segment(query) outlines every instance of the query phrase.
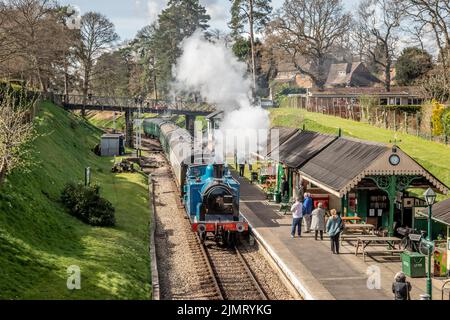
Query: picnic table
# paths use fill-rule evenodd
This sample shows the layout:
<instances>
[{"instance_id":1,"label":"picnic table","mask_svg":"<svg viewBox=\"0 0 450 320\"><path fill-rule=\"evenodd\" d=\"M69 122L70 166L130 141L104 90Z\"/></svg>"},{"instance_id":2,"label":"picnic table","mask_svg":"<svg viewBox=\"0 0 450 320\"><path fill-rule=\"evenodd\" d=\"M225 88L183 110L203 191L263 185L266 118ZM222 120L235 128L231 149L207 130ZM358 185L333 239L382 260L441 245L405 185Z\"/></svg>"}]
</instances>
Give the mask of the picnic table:
<instances>
[{"instance_id":1,"label":"picnic table","mask_svg":"<svg viewBox=\"0 0 450 320\"><path fill-rule=\"evenodd\" d=\"M376 237L375 232L375 226L370 224L345 224L345 228L340 237L340 242L342 247L344 241L355 241L359 238L363 236L372 237Z\"/></svg>"},{"instance_id":2,"label":"picnic table","mask_svg":"<svg viewBox=\"0 0 450 320\"><path fill-rule=\"evenodd\" d=\"M349 217L341 217L342 221L346 222L353 223L353 221L356 223L361 222L363 218L355 216L351 217L347 216Z\"/></svg>"},{"instance_id":3,"label":"picnic table","mask_svg":"<svg viewBox=\"0 0 450 320\"><path fill-rule=\"evenodd\" d=\"M348 232L352 232L353 233L359 231L360 231L363 233L370 234L374 234L375 232L375 226L371 224L345 224L345 226L344 233Z\"/></svg>"},{"instance_id":4,"label":"picnic table","mask_svg":"<svg viewBox=\"0 0 450 320\"><path fill-rule=\"evenodd\" d=\"M379 253L389 253L392 255L395 253L402 253L405 251L400 248L400 246L402 239L395 237L358 237L355 252L355 256L357 256L359 252L359 247L362 247L364 263L366 260L366 256L370 254ZM367 250L367 247L372 245L384 245L388 249L378 250Z\"/></svg>"}]
</instances>

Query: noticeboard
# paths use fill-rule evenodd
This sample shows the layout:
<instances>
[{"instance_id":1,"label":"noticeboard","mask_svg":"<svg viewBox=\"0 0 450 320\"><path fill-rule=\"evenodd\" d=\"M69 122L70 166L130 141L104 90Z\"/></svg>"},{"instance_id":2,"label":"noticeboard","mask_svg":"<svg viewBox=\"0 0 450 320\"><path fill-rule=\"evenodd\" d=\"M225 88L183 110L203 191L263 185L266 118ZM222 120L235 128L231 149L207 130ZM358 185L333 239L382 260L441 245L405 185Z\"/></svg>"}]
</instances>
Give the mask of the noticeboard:
<instances>
[{"instance_id":1,"label":"noticeboard","mask_svg":"<svg viewBox=\"0 0 450 320\"><path fill-rule=\"evenodd\" d=\"M414 218L416 220L422 220L427 219L427 207L415 207L413 208Z\"/></svg>"}]
</instances>

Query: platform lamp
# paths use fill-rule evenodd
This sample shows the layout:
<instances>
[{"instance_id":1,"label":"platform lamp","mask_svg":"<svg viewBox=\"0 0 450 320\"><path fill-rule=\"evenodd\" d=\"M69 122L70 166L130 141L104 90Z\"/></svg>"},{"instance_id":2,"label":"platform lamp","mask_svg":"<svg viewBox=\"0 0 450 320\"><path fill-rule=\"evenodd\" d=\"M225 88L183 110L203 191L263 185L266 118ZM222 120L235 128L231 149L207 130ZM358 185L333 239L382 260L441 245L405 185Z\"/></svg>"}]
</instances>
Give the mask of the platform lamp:
<instances>
[{"instance_id":1,"label":"platform lamp","mask_svg":"<svg viewBox=\"0 0 450 320\"><path fill-rule=\"evenodd\" d=\"M424 198L428 206L428 229L427 234L428 250L428 261L427 284L427 296L428 294L430 300L432 300L432 289L431 266L431 258L433 245L432 244L432 207L435 203L436 199L436 194L430 187L424 194Z\"/></svg>"}]
</instances>

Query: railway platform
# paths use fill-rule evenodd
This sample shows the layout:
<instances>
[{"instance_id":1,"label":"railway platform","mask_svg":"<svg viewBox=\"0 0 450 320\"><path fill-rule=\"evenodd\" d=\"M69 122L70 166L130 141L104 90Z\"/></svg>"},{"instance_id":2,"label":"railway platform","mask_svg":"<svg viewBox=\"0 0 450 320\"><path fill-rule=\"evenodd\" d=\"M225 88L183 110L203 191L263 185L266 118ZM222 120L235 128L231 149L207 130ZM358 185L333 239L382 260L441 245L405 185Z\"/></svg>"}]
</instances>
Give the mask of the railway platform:
<instances>
[{"instance_id":1,"label":"railway platform","mask_svg":"<svg viewBox=\"0 0 450 320\"><path fill-rule=\"evenodd\" d=\"M329 240L327 236L323 241L315 241L313 234L303 234L301 238L291 238L290 231L292 218L279 212L280 206L267 201L264 193L255 185L250 184L247 180L235 176L241 184L241 213L248 222L259 243L263 245L268 253L304 299L315 300L393 300L392 285L395 274L401 270L401 262L397 260L380 261L376 258L371 258L364 262L361 256L355 256L355 249L353 245L347 243L341 249L341 255L335 255L331 253ZM417 300L425 293L426 279L408 279L413 287L410 298ZM433 280L433 294L435 299L441 299L441 281ZM373 270L378 270L379 280L373 287L368 285L369 276L374 277Z\"/></svg>"}]
</instances>

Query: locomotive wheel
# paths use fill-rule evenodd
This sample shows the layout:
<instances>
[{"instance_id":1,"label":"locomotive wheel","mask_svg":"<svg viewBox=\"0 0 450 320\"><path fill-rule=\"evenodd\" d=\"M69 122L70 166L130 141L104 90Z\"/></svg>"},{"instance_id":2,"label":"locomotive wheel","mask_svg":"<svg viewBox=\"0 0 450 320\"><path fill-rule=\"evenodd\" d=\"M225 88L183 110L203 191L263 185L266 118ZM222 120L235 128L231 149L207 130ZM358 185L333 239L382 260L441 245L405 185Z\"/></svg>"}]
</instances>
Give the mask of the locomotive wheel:
<instances>
[{"instance_id":1,"label":"locomotive wheel","mask_svg":"<svg viewBox=\"0 0 450 320\"><path fill-rule=\"evenodd\" d=\"M205 243L206 239L206 232L199 232L199 237L202 244Z\"/></svg>"}]
</instances>

